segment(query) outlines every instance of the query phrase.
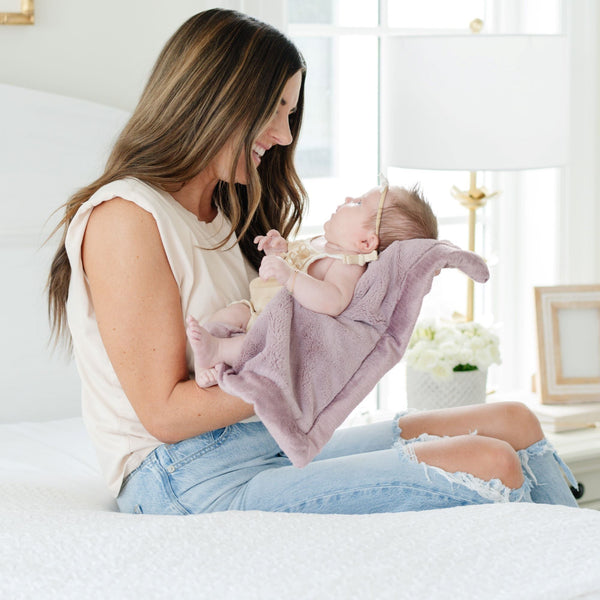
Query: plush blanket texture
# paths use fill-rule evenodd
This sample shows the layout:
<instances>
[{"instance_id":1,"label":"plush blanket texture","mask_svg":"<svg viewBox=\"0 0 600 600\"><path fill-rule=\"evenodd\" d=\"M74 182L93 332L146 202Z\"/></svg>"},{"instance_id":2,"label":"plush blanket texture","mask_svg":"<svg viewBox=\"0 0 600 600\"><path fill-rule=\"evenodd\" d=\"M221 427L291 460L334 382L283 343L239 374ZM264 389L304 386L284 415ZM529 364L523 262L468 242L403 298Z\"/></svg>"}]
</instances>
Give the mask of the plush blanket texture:
<instances>
[{"instance_id":1,"label":"plush blanket texture","mask_svg":"<svg viewBox=\"0 0 600 600\"><path fill-rule=\"evenodd\" d=\"M458 268L478 282L485 282L490 274L482 258L444 241L418 239L394 243L381 254L378 260L370 264L358 283L352 303L336 318L306 310L283 289L268 305L247 335L240 358L235 365L219 368L219 385L226 391L254 404L256 413L295 466L302 467L310 462L355 407L362 401L383 375L401 359L419 314L424 296L428 293L437 272L446 267Z\"/></svg>"}]
</instances>

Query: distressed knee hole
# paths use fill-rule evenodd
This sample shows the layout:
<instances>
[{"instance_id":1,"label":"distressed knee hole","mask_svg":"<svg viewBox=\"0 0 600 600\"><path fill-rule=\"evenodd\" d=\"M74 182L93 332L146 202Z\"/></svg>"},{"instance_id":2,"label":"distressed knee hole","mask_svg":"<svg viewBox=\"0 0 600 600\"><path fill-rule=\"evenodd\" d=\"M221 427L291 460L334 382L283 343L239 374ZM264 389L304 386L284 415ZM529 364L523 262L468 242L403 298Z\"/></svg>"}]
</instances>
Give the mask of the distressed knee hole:
<instances>
[{"instance_id":1,"label":"distressed knee hole","mask_svg":"<svg viewBox=\"0 0 600 600\"><path fill-rule=\"evenodd\" d=\"M531 485L523 476L520 467L520 462L515 452L516 463L518 468L518 476L512 482L515 486L506 485L498 476L485 480L470 473L462 471L450 472L439 467L428 464L420 460L415 451L415 443L398 443L394 445L401 459L419 466L423 471L427 481L432 483L435 478L440 476L453 485L464 487L479 494L485 501L500 503L527 500Z\"/></svg>"}]
</instances>

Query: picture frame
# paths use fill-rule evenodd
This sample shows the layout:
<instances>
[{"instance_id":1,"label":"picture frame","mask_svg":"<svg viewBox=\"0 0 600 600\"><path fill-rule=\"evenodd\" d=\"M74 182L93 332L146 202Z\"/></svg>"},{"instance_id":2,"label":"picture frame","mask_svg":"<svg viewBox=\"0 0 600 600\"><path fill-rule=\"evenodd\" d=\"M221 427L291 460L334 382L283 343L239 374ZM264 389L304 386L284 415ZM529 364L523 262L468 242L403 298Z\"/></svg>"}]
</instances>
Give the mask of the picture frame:
<instances>
[{"instance_id":1,"label":"picture frame","mask_svg":"<svg viewBox=\"0 0 600 600\"><path fill-rule=\"evenodd\" d=\"M34 0L20 0L20 10L16 10L13 12L0 12L0 25L33 25L35 21L34 8ZM4 8L7 2L5 1L0 4L0 8ZM16 5L19 0L10 0Z\"/></svg>"},{"instance_id":2,"label":"picture frame","mask_svg":"<svg viewBox=\"0 0 600 600\"><path fill-rule=\"evenodd\" d=\"M534 287L538 354L537 388L542 404L565 404L600 401L600 285L562 285L564 286Z\"/></svg>"}]
</instances>

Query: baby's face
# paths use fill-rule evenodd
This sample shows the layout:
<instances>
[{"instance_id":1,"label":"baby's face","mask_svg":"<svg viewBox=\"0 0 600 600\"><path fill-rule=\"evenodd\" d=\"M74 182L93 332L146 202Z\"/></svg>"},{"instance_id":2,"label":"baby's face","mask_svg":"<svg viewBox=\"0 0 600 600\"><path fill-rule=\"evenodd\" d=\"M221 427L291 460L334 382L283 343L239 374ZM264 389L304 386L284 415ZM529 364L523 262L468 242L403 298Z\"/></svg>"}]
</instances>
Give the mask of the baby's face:
<instances>
[{"instance_id":1,"label":"baby's face","mask_svg":"<svg viewBox=\"0 0 600 600\"><path fill-rule=\"evenodd\" d=\"M324 226L324 234L327 241L344 249L355 251L359 249L359 244L368 235L374 233L375 223L375 218L381 195L381 188L374 188L359 197L347 197L344 203L339 206Z\"/></svg>"}]
</instances>

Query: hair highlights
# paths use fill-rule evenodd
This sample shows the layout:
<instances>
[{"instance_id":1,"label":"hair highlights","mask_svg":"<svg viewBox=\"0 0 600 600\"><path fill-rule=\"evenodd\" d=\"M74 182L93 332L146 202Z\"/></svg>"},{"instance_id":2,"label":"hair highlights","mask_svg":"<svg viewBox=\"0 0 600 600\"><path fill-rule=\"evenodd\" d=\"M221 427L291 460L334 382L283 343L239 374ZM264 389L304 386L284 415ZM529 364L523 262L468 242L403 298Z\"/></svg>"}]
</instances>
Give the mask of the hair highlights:
<instances>
[{"instance_id":1,"label":"hair highlights","mask_svg":"<svg viewBox=\"0 0 600 600\"><path fill-rule=\"evenodd\" d=\"M261 257L252 242L253 237L275 227L286 237L300 224L307 196L295 169L293 159L302 119L305 64L301 55L291 41L273 27L236 11L212 9L193 16L179 28L167 43L159 56L138 104L115 144L103 173L97 180L77 192L65 205L65 213L56 230L62 230L62 238L52 264L48 281L48 310L55 338L66 337L66 304L71 271L65 248L66 230L80 206L105 184L124 177L134 177L166 191L176 191L207 167L229 140L239 141L237 152L232 162L229 183L221 182L214 190L213 201L231 221L231 230L222 247L235 233L244 255L257 268ZM294 139L290 146L274 146L264 157L258 169L254 165L251 155L252 146L276 110L287 80L299 71L303 74L297 109L290 117L290 130ZM235 168L240 157L244 157L248 178L247 185L235 184Z\"/></svg>"}]
</instances>

